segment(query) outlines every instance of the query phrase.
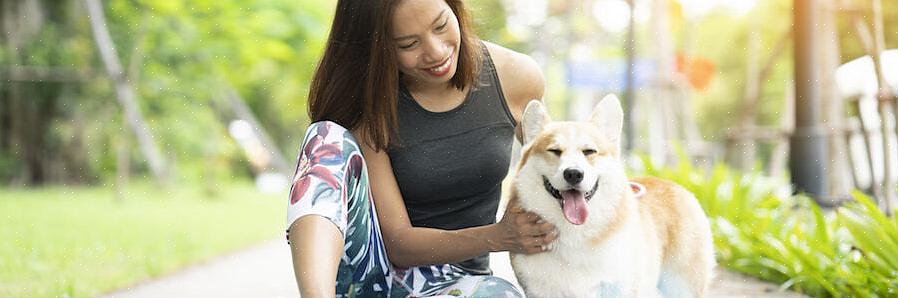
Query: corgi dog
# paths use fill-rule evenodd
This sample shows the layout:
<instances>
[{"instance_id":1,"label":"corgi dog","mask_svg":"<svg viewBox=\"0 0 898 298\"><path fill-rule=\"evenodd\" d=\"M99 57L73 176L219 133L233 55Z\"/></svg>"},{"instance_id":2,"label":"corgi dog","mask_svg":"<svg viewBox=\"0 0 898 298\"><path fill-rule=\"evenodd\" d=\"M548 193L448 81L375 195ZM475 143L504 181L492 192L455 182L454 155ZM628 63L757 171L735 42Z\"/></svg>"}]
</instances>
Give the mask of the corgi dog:
<instances>
[{"instance_id":1,"label":"corgi dog","mask_svg":"<svg viewBox=\"0 0 898 298\"><path fill-rule=\"evenodd\" d=\"M600 101L587 122L552 122L540 101L531 101L525 109L522 121L523 142L522 155L513 182L508 208L518 208L535 213L558 229L558 237L545 252L527 255L510 254L513 271L528 297L706 297L715 264L710 224L700 205L691 193L675 183L653 178L628 179L621 155L621 141L623 114L620 102L614 95L608 95Z\"/></svg>"}]
</instances>

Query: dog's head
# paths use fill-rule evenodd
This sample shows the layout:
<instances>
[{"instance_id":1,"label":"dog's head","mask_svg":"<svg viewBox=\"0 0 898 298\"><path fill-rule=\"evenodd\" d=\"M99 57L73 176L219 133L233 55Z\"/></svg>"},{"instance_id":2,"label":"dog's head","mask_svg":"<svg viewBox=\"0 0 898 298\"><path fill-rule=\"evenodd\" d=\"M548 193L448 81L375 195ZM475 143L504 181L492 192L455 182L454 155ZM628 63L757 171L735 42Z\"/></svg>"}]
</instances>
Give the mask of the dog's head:
<instances>
[{"instance_id":1,"label":"dog's head","mask_svg":"<svg viewBox=\"0 0 898 298\"><path fill-rule=\"evenodd\" d=\"M522 158L515 181L521 206L537 213L549 222L560 224L566 221L575 225L583 225L592 214L609 214L621 199L620 190L626 188L627 180L620 156L623 111L620 102L614 95L607 95L595 108L588 122L552 122L540 101L532 101L527 106L521 123L524 143Z\"/></svg>"}]
</instances>

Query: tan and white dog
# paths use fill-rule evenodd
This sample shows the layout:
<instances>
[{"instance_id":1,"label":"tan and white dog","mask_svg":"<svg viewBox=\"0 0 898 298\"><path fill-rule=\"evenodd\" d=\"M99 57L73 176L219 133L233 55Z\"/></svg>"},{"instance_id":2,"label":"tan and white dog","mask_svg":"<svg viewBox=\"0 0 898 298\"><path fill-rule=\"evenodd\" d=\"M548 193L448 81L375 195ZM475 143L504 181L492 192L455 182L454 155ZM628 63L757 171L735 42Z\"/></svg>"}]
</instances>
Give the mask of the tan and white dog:
<instances>
[{"instance_id":1,"label":"tan and white dog","mask_svg":"<svg viewBox=\"0 0 898 298\"><path fill-rule=\"evenodd\" d=\"M705 297L715 263L709 222L697 201L691 193L674 183L653 178L627 179L620 151L623 114L619 100L613 95L608 95L597 105L589 122L551 122L540 101L533 101L526 107L522 121L524 141L523 154L514 180L509 207L516 206L535 213L556 226L560 235L547 252L529 255L511 254L511 263L518 280L529 297ZM634 194L633 188L645 189L641 195Z\"/></svg>"}]
</instances>

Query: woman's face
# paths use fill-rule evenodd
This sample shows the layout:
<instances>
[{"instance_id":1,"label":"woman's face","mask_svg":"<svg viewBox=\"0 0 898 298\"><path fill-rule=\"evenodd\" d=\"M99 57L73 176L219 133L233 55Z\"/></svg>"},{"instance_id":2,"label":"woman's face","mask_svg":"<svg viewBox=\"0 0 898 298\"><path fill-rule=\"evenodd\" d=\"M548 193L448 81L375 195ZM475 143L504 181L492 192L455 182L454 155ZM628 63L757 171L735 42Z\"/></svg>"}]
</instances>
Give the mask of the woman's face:
<instances>
[{"instance_id":1,"label":"woman's face","mask_svg":"<svg viewBox=\"0 0 898 298\"><path fill-rule=\"evenodd\" d=\"M461 38L458 20L451 8L442 0L404 0L397 4L392 22L393 29L392 36L397 55L400 70L406 77L407 83L442 84L448 83L456 72Z\"/></svg>"}]
</instances>

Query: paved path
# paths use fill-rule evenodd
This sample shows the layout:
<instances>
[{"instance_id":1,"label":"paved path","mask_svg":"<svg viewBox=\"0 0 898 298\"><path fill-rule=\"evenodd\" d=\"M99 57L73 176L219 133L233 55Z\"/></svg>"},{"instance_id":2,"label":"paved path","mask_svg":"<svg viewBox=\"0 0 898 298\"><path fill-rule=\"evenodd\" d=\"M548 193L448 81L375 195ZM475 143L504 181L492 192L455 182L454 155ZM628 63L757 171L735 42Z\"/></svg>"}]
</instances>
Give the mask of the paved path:
<instances>
[{"instance_id":1,"label":"paved path","mask_svg":"<svg viewBox=\"0 0 898 298\"><path fill-rule=\"evenodd\" d=\"M160 279L147 282L109 294L105 297L139 298L174 297L214 297L218 298L235 297L298 297L290 260L289 249L283 240L277 239L253 247L247 250L222 257L204 264L198 265ZM763 297L776 298L805 297L794 293L778 291L778 286L758 281L753 278L725 271L719 271L713 285L710 297L720 297L729 298L744 297L759 298ZM493 269L496 275L516 282L507 259L507 253L493 253L492 258Z\"/></svg>"},{"instance_id":2,"label":"paved path","mask_svg":"<svg viewBox=\"0 0 898 298\"><path fill-rule=\"evenodd\" d=\"M294 278L289 249L284 240L280 238L250 248L244 251L224 256L206 263L195 266L160 279L147 282L109 294L105 297L142 298L177 297L241 297L298 297L298 292Z\"/></svg>"}]
</instances>

